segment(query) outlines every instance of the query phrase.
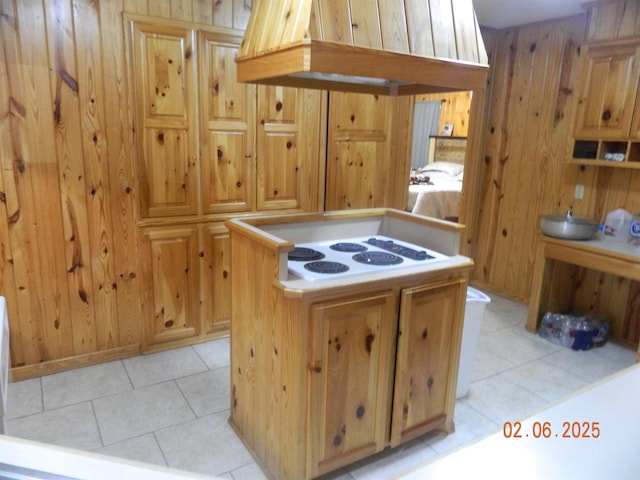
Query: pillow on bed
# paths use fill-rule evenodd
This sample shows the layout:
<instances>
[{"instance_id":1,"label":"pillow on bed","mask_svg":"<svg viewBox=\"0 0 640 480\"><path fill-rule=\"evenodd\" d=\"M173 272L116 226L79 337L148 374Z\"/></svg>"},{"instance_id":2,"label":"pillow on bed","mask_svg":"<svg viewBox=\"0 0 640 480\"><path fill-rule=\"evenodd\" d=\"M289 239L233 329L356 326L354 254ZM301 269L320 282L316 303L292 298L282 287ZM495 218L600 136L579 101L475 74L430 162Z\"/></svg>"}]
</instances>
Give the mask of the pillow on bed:
<instances>
[{"instance_id":1,"label":"pillow on bed","mask_svg":"<svg viewBox=\"0 0 640 480\"><path fill-rule=\"evenodd\" d=\"M441 161L437 161L427 165L420 170L421 173L432 172L441 172L446 173L453 177L459 176L463 173L464 165L451 162Z\"/></svg>"}]
</instances>

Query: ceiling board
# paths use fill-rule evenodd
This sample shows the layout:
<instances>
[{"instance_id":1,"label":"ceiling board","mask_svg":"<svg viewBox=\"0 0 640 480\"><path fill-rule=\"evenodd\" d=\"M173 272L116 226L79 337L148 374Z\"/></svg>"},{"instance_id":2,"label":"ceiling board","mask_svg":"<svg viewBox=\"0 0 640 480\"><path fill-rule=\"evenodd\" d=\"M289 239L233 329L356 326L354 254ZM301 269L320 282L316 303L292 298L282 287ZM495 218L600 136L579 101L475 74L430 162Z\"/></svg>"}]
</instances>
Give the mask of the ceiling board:
<instances>
[{"instance_id":1,"label":"ceiling board","mask_svg":"<svg viewBox=\"0 0 640 480\"><path fill-rule=\"evenodd\" d=\"M579 14L585 11L582 7L586 0L473 0L479 23L482 26L499 29L546 20Z\"/></svg>"}]
</instances>

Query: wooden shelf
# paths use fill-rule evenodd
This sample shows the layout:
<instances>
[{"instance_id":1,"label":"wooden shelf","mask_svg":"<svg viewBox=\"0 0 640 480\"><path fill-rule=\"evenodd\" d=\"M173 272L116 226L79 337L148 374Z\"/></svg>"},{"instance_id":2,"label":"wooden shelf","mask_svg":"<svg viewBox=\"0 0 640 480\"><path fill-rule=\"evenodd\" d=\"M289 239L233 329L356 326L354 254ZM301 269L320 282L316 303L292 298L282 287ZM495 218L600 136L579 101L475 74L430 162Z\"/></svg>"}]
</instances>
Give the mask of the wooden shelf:
<instances>
[{"instance_id":1,"label":"wooden shelf","mask_svg":"<svg viewBox=\"0 0 640 480\"><path fill-rule=\"evenodd\" d=\"M568 163L593 166L601 166L619 168L640 169L640 141L594 140L575 140L571 157Z\"/></svg>"}]
</instances>

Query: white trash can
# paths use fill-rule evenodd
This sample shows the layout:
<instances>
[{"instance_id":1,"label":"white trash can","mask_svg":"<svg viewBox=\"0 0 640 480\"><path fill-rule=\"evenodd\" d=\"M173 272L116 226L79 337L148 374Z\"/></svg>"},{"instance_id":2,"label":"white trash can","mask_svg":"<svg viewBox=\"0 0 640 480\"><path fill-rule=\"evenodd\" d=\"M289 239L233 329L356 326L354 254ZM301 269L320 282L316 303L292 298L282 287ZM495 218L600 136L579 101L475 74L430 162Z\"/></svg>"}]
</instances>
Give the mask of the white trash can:
<instances>
[{"instance_id":1,"label":"white trash can","mask_svg":"<svg viewBox=\"0 0 640 480\"><path fill-rule=\"evenodd\" d=\"M6 411L9 361L9 330L8 319L6 311L6 302L4 297L0 296L0 434L4 434L4 416Z\"/></svg>"},{"instance_id":2,"label":"white trash can","mask_svg":"<svg viewBox=\"0 0 640 480\"><path fill-rule=\"evenodd\" d=\"M457 399L464 397L467 394L471 379L475 357L482 323L486 306L492 301L487 295L480 291L471 287L467 287L466 305L464 319L459 365L458 380L456 394Z\"/></svg>"}]
</instances>

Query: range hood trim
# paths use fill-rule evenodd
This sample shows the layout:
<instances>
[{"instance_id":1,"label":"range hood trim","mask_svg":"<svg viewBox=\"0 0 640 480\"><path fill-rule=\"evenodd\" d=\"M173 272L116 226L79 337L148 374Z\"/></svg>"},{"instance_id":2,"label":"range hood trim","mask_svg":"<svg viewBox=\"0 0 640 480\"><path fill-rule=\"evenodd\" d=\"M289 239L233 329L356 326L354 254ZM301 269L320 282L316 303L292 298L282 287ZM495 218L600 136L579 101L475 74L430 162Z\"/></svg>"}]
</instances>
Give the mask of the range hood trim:
<instances>
[{"instance_id":1,"label":"range hood trim","mask_svg":"<svg viewBox=\"0 0 640 480\"><path fill-rule=\"evenodd\" d=\"M305 41L290 44L272 51L263 51L258 55L237 57L237 79L241 82L332 90L337 90L388 95L412 95L453 91L464 91L486 88L486 80L490 66L460 60L442 59L343 44L335 42L306 39ZM301 76L310 73L364 77L379 80L386 80L388 84L380 85Z\"/></svg>"}]
</instances>

